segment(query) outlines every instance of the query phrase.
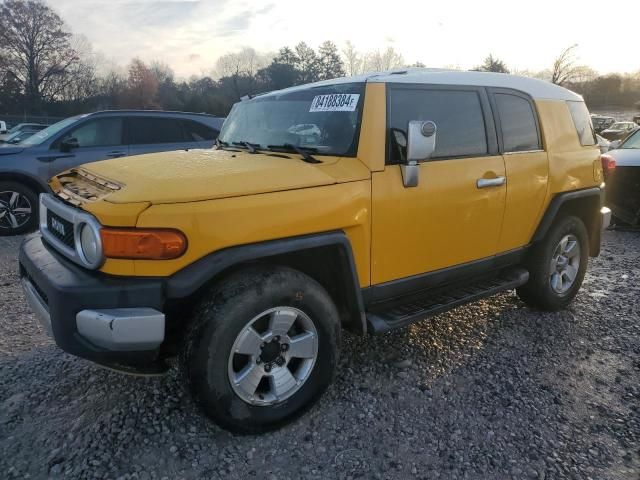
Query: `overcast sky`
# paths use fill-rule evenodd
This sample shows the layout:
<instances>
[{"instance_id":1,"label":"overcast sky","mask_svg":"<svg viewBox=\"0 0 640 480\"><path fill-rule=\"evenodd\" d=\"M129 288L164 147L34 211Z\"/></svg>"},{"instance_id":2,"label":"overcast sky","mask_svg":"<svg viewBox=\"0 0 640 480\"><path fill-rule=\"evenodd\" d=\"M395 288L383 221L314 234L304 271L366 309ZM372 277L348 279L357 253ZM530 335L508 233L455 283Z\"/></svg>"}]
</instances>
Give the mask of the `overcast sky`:
<instances>
[{"instance_id":1,"label":"overcast sky","mask_svg":"<svg viewBox=\"0 0 640 480\"><path fill-rule=\"evenodd\" d=\"M541 70L549 67L553 60L565 47L577 43L580 62L604 73L615 71L631 72L640 70L640 56L637 49L640 13L640 0L624 0L624 10L610 10L605 3L596 3L591 0L532 0L528 1L468 0L433 1L423 0L396 0L389 2L342 0L323 0L316 2L296 0L47 0L76 34L84 34L97 50L124 66L135 55L146 61L160 60L169 64L179 76L210 73L219 55L250 45L260 51L277 51L282 45L293 45L302 40L315 48L324 40L333 40L340 48L348 39L363 51L392 46L402 53L409 64L419 60L430 67L458 66L471 69L490 53L504 60L511 69Z\"/></svg>"}]
</instances>

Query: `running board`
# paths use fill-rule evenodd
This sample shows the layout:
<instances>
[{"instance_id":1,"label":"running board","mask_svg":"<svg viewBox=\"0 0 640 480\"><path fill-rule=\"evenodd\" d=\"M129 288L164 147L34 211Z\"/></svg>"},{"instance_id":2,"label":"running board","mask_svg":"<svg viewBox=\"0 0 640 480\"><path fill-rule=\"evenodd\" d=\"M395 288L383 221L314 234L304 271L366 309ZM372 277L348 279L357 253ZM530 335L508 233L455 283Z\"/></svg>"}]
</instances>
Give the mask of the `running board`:
<instances>
[{"instance_id":1,"label":"running board","mask_svg":"<svg viewBox=\"0 0 640 480\"><path fill-rule=\"evenodd\" d=\"M515 268L502 272L498 277L485 278L469 284L446 287L393 300L371 306L366 315L369 328L372 333L379 333L406 326L414 322L452 309L458 306L484 298L506 290L513 289L525 284L529 277L529 272L522 268Z\"/></svg>"}]
</instances>

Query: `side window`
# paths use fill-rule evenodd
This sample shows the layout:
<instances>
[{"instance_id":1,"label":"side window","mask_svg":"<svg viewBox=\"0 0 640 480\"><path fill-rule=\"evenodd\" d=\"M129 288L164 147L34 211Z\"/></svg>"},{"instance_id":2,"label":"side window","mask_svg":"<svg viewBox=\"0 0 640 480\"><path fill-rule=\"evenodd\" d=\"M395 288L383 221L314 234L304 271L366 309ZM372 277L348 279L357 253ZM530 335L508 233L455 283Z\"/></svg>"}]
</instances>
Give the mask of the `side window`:
<instances>
[{"instance_id":1,"label":"side window","mask_svg":"<svg viewBox=\"0 0 640 480\"><path fill-rule=\"evenodd\" d=\"M187 141L200 141L215 140L220 132L213 128L192 120L184 120L181 122L187 137Z\"/></svg>"},{"instance_id":2,"label":"side window","mask_svg":"<svg viewBox=\"0 0 640 480\"><path fill-rule=\"evenodd\" d=\"M186 141L180 121L177 119L154 117L128 117L128 136L130 145L172 143L177 143Z\"/></svg>"},{"instance_id":3,"label":"side window","mask_svg":"<svg viewBox=\"0 0 640 480\"><path fill-rule=\"evenodd\" d=\"M596 145L597 141L589 113L587 108L584 102L574 101L568 101L567 104L571 114L574 125L580 141L581 145L586 146Z\"/></svg>"},{"instance_id":4,"label":"side window","mask_svg":"<svg viewBox=\"0 0 640 480\"><path fill-rule=\"evenodd\" d=\"M530 102L526 99L516 95L496 93L494 97L500 119L500 121L505 152L517 152L535 150L541 149L541 143L539 137L536 119Z\"/></svg>"},{"instance_id":5,"label":"side window","mask_svg":"<svg viewBox=\"0 0 640 480\"><path fill-rule=\"evenodd\" d=\"M476 91L439 90L392 88L389 93L389 110L388 123L390 149L388 163L396 164L405 160L406 150L406 133L408 122L414 120L433 120L437 126L436 149L431 159L443 158L486 155L488 151L485 123L479 95Z\"/></svg>"},{"instance_id":6,"label":"side window","mask_svg":"<svg viewBox=\"0 0 640 480\"><path fill-rule=\"evenodd\" d=\"M91 147L114 146L122 145L122 118L114 117L106 117L93 120L89 120L65 135L56 143L58 144L63 140L69 138L76 138L80 147Z\"/></svg>"}]
</instances>

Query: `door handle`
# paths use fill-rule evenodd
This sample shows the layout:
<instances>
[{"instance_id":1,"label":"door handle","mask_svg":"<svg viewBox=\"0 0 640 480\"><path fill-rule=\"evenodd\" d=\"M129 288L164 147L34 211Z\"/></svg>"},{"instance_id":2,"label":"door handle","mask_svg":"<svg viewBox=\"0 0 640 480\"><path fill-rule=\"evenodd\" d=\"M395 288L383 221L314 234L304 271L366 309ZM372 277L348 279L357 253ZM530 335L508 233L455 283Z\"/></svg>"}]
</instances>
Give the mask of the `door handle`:
<instances>
[{"instance_id":1,"label":"door handle","mask_svg":"<svg viewBox=\"0 0 640 480\"><path fill-rule=\"evenodd\" d=\"M499 186L506 184L506 176L499 176L499 177L488 179L483 178L477 179L476 185L478 189Z\"/></svg>"},{"instance_id":2,"label":"door handle","mask_svg":"<svg viewBox=\"0 0 640 480\"><path fill-rule=\"evenodd\" d=\"M107 156L113 158L117 158L125 156L125 152L118 151L108 152Z\"/></svg>"}]
</instances>

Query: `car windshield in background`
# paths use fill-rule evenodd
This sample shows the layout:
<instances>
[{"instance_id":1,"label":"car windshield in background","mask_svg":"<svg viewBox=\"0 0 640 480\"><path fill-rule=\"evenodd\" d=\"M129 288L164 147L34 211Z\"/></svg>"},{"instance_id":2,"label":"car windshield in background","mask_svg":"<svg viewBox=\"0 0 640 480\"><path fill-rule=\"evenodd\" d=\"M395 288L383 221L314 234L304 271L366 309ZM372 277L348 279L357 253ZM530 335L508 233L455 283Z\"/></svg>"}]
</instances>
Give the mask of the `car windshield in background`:
<instances>
[{"instance_id":1,"label":"car windshield in background","mask_svg":"<svg viewBox=\"0 0 640 480\"><path fill-rule=\"evenodd\" d=\"M623 130L629 127L627 123L615 123L608 128L611 130Z\"/></svg>"},{"instance_id":2,"label":"car windshield in background","mask_svg":"<svg viewBox=\"0 0 640 480\"><path fill-rule=\"evenodd\" d=\"M34 134L20 142L20 145L25 146L32 146L41 144L67 127L78 120L81 116L75 116L60 121Z\"/></svg>"},{"instance_id":3,"label":"car windshield in background","mask_svg":"<svg viewBox=\"0 0 640 480\"><path fill-rule=\"evenodd\" d=\"M629 136L625 142L618 148L622 149L640 149L640 131L636 131L636 132Z\"/></svg>"},{"instance_id":4,"label":"car windshield in background","mask_svg":"<svg viewBox=\"0 0 640 480\"><path fill-rule=\"evenodd\" d=\"M297 147L313 149L313 155L355 156L358 140L359 125L364 95L364 83L353 83L298 89L262 96L235 104L224 124L218 140L223 144L242 146L248 143L258 148L292 145Z\"/></svg>"}]
</instances>

